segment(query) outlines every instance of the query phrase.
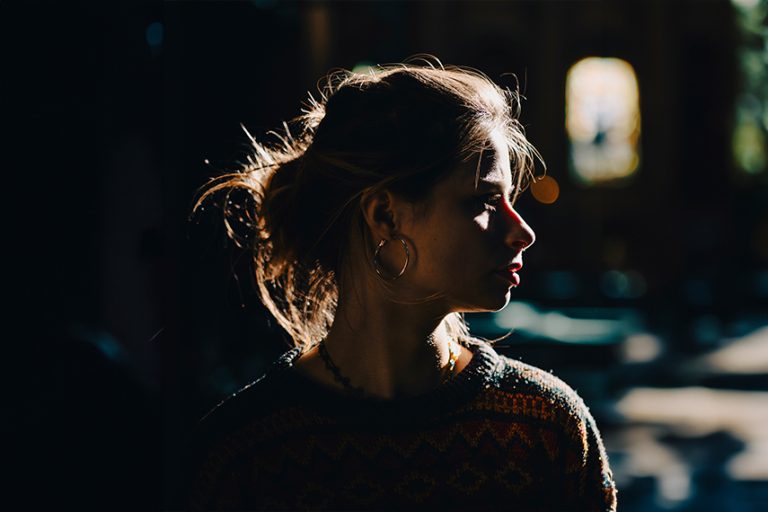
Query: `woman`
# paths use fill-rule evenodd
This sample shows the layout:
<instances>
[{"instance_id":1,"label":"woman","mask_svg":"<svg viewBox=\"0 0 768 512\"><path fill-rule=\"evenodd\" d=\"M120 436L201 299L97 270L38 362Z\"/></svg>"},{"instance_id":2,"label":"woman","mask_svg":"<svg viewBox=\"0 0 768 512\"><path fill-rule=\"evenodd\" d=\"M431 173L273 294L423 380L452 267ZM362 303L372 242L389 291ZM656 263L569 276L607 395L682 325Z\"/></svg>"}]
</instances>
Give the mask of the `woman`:
<instances>
[{"instance_id":1,"label":"woman","mask_svg":"<svg viewBox=\"0 0 768 512\"><path fill-rule=\"evenodd\" d=\"M196 207L212 195L225 194L225 222L233 239L252 248L256 280L262 300L295 343L263 376L214 409L201 424L188 502L194 509L302 509L615 510L616 493L602 442L588 409L572 389L549 373L497 354L489 342L470 336L462 313L502 310L520 279L524 251L534 243L535 234L513 207L539 155L526 139L518 119L518 94L500 88L479 72L457 67L402 64L378 67L367 74L332 73L320 101L309 99L294 138L288 125L277 146L254 143L255 151L244 170L220 178L207 185Z\"/></svg>"}]
</instances>

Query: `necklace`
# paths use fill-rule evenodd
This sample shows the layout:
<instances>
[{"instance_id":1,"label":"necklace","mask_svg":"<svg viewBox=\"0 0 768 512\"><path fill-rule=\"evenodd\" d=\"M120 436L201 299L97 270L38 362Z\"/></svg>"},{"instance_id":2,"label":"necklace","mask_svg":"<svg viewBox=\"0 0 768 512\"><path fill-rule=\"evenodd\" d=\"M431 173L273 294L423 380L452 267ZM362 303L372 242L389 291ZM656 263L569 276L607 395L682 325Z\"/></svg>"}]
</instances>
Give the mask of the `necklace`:
<instances>
[{"instance_id":1,"label":"necklace","mask_svg":"<svg viewBox=\"0 0 768 512\"><path fill-rule=\"evenodd\" d=\"M363 388L351 385L349 378L342 375L339 369L332 360L325 345L325 339L322 339L318 345L319 352L326 366L333 374L336 380L342 384L347 390L357 396L362 396L366 393ZM452 378L456 363L461 354L462 348L459 344L459 350L454 352L454 342L449 342L449 364L447 370L448 376L441 378L441 384Z\"/></svg>"}]
</instances>

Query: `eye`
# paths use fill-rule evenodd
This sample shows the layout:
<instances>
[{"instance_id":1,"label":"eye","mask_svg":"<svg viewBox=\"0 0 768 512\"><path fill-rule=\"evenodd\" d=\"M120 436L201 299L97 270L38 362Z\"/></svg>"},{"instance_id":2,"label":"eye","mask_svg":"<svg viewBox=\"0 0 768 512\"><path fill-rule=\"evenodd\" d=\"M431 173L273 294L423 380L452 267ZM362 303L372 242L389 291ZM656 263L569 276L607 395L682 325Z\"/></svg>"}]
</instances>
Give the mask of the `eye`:
<instances>
[{"instance_id":1,"label":"eye","mask_svg":"<svg viewBox=\"0 0 768 512\"><path fill-rule=\"evenodd\" d=\"M486 194L477 198L479 203L487 209L493 212L497 211L499 204L503 198L503 194L497 193L492 193L490 194ZM510 194L509 202L512 203L512 198L513 194Z\"/></svg>"},{"instance_id":2,"label":"eye","mask_svg":"<svg viewBox=\"0 0 768 512\"><path fill-rule=\"evenodd\" d=\"M488 210L492 211L496 211L498 206L499 201L504 197L500 194L487 194L479 198L483 204Z\"/></svg>"}]
</instances>

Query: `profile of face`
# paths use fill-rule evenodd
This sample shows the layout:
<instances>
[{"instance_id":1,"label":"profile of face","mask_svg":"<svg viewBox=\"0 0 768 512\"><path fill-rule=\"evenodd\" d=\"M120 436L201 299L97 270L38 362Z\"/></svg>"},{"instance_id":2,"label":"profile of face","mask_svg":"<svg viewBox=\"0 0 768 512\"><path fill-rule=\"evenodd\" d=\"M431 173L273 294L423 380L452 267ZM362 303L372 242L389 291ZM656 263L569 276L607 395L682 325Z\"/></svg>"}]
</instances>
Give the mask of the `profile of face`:
<instances>
[{"instance_id":1,"label":"profile of face","mask_svg":"<svg viewBox=\"0 0 768 512\"><path fill-rule=\"evenodd\" d=\"M514 190L508 150L503 136L497 133L491 137L489 148L452 170L450 174L432 189L428 211L422 216L405 217L398 234L403 236L411 249L411 259L402 280L408 289L408 295L425 296L438 292L445 293L440 303L441 309L450 312L469 312L498 311L506 306L510 298L510 289L520 283L517 273L523 265L523 251L534 243L535 235L532 229L514 209L510 202ZM393 268L399 269L403 262L402 247L399 243L389 243L388 247Z\"/></svg>"}]
</instances>

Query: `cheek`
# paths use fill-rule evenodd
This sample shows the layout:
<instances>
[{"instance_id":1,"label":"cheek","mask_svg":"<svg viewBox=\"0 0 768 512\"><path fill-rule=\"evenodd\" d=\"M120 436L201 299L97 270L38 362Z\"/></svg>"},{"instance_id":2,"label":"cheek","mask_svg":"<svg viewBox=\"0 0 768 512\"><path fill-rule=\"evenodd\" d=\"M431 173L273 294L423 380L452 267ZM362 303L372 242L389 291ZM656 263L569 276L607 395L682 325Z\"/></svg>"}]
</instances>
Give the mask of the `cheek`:
<instances>
[{"instance_id":1,"label":"cheek","mask_svg":"<svg viewBox=\"0 0 768 512\"><path fill-rule=\"evenodd\" d=\"M483 213L477 216L473 220L474 224L478 227L480 231L488 231L490 226L490 214L488 211L484 211Z\"/></svg>"},{"instance_id":2,"label":"cheek","mask_svg":"<svg viewBox=\"0 0 768 512\"><path fill-rule=\"evenodd\" d=\"M467 280L475 279L478 271L482 264L484 250L482 246L481 232L476 224L471 223L465 219L463 226L455 223L453 229L443 231L441 235L431 237L426 256L427 262L427 269L431 280L438 281L444 286L459 285L465 286Z\"/></svg>"},{"instance_id":3,"label":"cheek","mask_svg":"<svg viewBox=\"0 0 768 512\"><path fill-rule=\"evenodd\" d=\"M463 203L457 201L448 207L441 209L442 214L419 226L413 234L418 253L417 260L417 279L420 285L430 288L464 289L476 282L480 274L489 267L488 248L488 237L491 224L491 217L488 211L479 212L465 209Z\"/></svg>"}]
</instances>

